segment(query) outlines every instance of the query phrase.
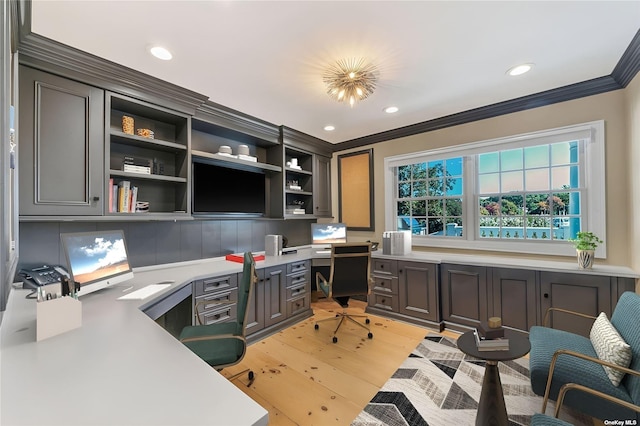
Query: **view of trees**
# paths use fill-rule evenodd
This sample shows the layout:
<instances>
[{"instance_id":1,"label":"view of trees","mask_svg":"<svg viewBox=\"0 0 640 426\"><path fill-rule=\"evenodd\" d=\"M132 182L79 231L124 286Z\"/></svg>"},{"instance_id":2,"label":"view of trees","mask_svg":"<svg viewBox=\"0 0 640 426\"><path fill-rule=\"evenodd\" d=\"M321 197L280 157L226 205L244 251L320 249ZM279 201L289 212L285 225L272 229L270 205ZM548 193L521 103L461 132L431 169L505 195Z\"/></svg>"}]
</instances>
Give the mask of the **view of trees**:
<instances>
[{"instance_id":1,"label":"view of trees","mask_svg":"<svg viewBox=\"0 0 640 426\"><path fill-rule=\"evenodd\" d=\"M415 198L426 197L421 200L406 200L398 202L398 217L413 217L412 224L406 223L407 227L427 229L429 234L442 231L445 223L454 222L461 224L462 208L462 198L445 198L448 192L453 190L456 182L451 173L445 169L444 161L430 163L428 168L426 163L421 163L399 167L398 172L399 185L398 183L399 198ZM439 197L434 199L427 199L427 197Z\"/></svg>"}]
</instances>

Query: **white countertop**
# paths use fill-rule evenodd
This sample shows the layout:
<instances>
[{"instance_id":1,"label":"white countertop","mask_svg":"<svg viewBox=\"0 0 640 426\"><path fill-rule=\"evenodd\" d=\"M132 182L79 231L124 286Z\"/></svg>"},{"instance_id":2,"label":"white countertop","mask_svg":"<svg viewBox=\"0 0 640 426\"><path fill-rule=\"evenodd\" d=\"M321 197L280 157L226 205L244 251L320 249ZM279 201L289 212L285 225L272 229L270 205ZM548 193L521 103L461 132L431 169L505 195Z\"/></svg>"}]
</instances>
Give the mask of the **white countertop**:
<instances>
[{"instance_id":1,"label":"white countertop","mask_svg":"<svg viewBox=\"0 0 640 426\"><path fill-rule=\"evenodd\" d=\"M12 290L0 330L0 424L8 425L267 425L269 413L204 362L141 311L198 279L242 271L242 264L216 258L136 269L132 280L82 297L82 327L36 343L36 301L24 299L28 290ZM639 274L629 268L596 264L592 270L580 270L575 263L531 260L485 256L440 254L413 252L405 256L387 256L378 251L372 257L439 263L452 263L638 278ZM317 254L313 249L302 247L296 254L274 257L256 263L261 268L314 258L330 258L329 254ZM134 290L166 281L172 282L168 288L144 300L118 301L126 289Z\"/></svg>"}]
</instances>

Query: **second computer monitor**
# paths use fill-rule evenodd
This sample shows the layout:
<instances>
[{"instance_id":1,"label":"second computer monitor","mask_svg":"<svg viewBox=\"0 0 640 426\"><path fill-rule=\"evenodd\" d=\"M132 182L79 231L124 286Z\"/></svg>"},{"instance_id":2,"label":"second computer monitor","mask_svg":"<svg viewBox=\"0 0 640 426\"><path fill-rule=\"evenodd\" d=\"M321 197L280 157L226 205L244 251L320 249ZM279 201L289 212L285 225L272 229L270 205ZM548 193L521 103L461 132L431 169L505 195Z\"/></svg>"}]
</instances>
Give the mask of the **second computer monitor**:
<instances>
[{"instance_id":1,"label":"second computer monitor","mask_svg":"<svg viewBox=\"0 0 640 426\"><path fill-rule=\"evenodd\" d=\"M343 223L312 223L311 226L312 246L315 248L327 248L331 246L331 244L338 243L347 243L347 226Z\"/></svg>"}]
</instances>

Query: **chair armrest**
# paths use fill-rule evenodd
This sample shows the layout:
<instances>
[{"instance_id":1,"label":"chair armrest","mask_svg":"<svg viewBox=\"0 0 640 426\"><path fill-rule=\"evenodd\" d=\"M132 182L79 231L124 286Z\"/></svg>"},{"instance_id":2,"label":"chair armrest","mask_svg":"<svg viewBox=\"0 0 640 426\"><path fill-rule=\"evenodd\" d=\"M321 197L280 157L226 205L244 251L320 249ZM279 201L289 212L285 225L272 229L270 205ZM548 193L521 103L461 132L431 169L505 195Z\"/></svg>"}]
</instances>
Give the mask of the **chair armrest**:
<instances>
[{"instance_id":1,"label":"chair armrest","mask_svg":"<svg viewBox=\"0 0 640 426\"><path fill-rule=\"evenodd\" d=\"M202 323L200 319L200 314L199 309L201 305L211 302L210 300L200 300L195 304L194 309L196 314L197 322L198 320L198 325L202 325ZM219 304L233 304L238 302L234 300L227 300L225 301L217 301L214 303Z\"/></svg>"},{"instance_id":2,"label":"chair armrest","mask_svg":"<svg viewBox=\"0 0 640 426\"><path fill-rule=\"evenodd\" d=\"M247 342L245 338L241 336L230 334L223 334L219 335L213 335L201 336L187 337L179 340L183 343L201 341L206 341L224 339L236 339Z\"/></svg>"},{"instance_id":3,"label":"chair armrest","mask_svg":"<svg viewBox=\"0 0 640 426\"><path fill-rule=\"evenodd\" d=\"M326 297L330 298L331 296L332 291L331 286L328 281L322 274L321 272L316 272L316 288L318 291L322 291L325 295Z\"/></svg>"},{"instance_id":4,"label":"chair armrest","mask_svg":"<svg viewBox=\"0 0 640 426\"><path fill-rule=\"evenodd\" d=\"M565 355L572 356L596 363L605 366L625 372L625 373L635 375L640 377L640 372L632 369L620 366L616 364L574 351L565 349L560 349L555 352L551 360L543 402L542 412L546 412L546 405L548 401L554 371L557 359L560 355Z\"/></svg>"},{"instance_id":5,"label":"chair armrest","mask_svg":"<svg viewBox=\"0 0 640 426\"><path fill-rule=\"evenodd\" d=\"M640 413L640 406L628 402L594 389L575 383L567 383L560 388L554 416L558 418L563 402L565 396L568 391L573 390L581 391L596 396L625 407Z\"/></svg>"},{"instance_id":6,"label":"chair armrest","mask_svg":"<svg viewBox=\"0 0 640 426\"><path fill-rule=\"evenodd\" d=\"M597 317L591 315L585 314L578 312L560 308L549 307L551 308L548 308L545 314L543 322L543 326L548 327L548 320L552 311L556 311L574 315L586 318L595 320L596 318Z\"/></svg>"}]
</instances>

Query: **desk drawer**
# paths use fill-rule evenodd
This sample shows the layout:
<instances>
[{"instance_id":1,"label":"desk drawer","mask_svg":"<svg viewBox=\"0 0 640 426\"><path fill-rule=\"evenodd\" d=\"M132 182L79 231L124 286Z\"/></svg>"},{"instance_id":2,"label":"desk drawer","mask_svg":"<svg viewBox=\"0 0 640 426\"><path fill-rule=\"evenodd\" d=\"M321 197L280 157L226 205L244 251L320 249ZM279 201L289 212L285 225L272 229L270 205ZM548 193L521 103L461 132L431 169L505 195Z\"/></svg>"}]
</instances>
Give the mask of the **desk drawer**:
<instances>
[{"instance_id":1,"label":"desk drawer","mask_svg":"<svg viewBox=\"0 0 640 426\"><path fill-rule=\"evenodd\" d=\"M307 272L303 272L293 275L287 276L286 281L286 286L288 287L301 285L299 284L303 283L310 282L310 271L305 271Z\"/></svg>"},{"instance_id":2,"label":"desk drawer","mask_svg":"<svg viewBox=\"0 0 640 426\"><path fill-rule=\"evenodd\" d=\"M199 280L196 281L194 285L194 296L196 297L211 293L238 287L237 286L237 274L230 274L224 276L208 278Z\"/></svg>"},{"instance_id":3,"label":"desk drawer","mask_svg":"<svg viewBox=\"0 0 640 426\"><path fill-rule=\"evenodd\" d=\"M303 260L305 261L300 261L292 262L286 265L287 267L287 275L310 270L310 261L308 260Z\"/></svg>"},{"instance_id":4,"label":"desk drawer","mask_svg":"<svg viewBox=\"0 0 640 426\"><path fill-rule=\"evenodd\" d=\"M398 300L397 296L390 294L371 293L369 296L369 306L394 312L398 312Z\"/></svg>"},{"instance_id":5,"label":"desk drawer","mask_svg":"<svg viewBox=\"0 0 640 426\"><path fill-rule=\"evenodd\" d=\"M307 288L307 283L308 282L304 281L295 285L290 287L288 286L286 290L286 299L288 300L296 298L306 293L308 293Z\"/></svg>"},{"instance_id":6,"label":"desk drawer","mask_svg":"<svg viewBox=\"0 0 640 426\"><path fill-rule=\"evenodd\" d=\"M196 324L208 325L216 323L220 323L230 321L235 321L237 316L237 305L234 303L230 305L222 305L222 308L218 309L214 309L204 312L200 313L200 323L196 320Z\"/></svg>"},{"instance_id":7,"label":"desk drawer","mask_svg":"<svg viewBox=\"0 0 640 426\"><path fill-rule=\"evenodd\" d=\"M398 295L398 278L389 276L381 276L375 275L371 278L373 279L373 286L372 291L377 293L384 294L389 294Z\"/></svg>"},{"instance_id":8,"label":"desk drawer","mask_svg":"<svg viewBox=\"0 0 640 426\"><path fill-rule=\"evenodd\" d=\"M237 302L238 296L238 289L234 287L234 289L217 292L216 293L198 297L195 300L198 312L203 312L220 307L220 306L229 305L233 302Z\"/></svg>"},{"instance_id":9,"label":"desk drawer","mask_svg":"<svg viewBox=\"0 0 640 426\"><path fill-rule=\"evenodd\" d=\"M388 259L377 259L373 258L372 261L373 274L387 274L397 276L397 261Z\"/></svg>"},{"instance_id":10,"label":"desk drawer","mask_svg":"<svg viewBox=\"0 0 640 426\"><path fill-rule=\"evenodd\" d=\"M310 309L310 298L308 293L306 293L305 296L295 299L287 301L287 317L292 316Z\"/></svg>"}]
</instances>

